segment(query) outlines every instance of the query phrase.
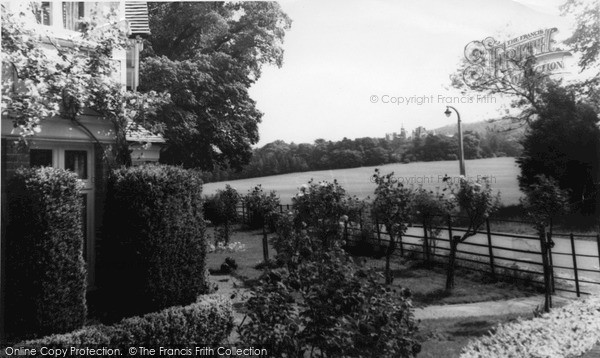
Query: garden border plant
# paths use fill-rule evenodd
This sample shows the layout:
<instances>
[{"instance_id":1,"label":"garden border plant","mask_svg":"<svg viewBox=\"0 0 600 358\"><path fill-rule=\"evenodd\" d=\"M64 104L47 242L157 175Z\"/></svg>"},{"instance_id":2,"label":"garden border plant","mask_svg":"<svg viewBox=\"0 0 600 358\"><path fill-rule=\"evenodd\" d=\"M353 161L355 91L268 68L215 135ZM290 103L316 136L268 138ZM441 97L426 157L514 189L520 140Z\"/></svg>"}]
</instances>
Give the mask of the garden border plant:
<instances>
[{"instance_id":1,"label":"garden border plant","mask_svg":"<svg viewBox=\"0 0 600 358\"><path fill-rule=\"evenodd\" d=\"M582 301L576 301L531 320L522 320L518 322L499 325L494 333L469 343L462 351L461 358L494 358L517 357L577 357L589 350L597 343L600 336L600 298L593 297Z\"/></svg>"}]
</instances>

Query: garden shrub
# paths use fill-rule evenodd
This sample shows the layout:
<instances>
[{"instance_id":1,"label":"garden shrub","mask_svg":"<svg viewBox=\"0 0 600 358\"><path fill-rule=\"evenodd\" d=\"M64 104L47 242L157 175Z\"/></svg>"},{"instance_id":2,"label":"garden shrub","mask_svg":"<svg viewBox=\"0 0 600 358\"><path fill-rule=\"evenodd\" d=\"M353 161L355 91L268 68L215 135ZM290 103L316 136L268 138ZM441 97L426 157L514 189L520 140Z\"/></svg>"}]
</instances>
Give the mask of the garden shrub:
<instances>
[{"instance_id":1,"label":"garden shrub","mask_svg":"<svg viewBox=\"0 0 600 358\"><path fill-rule=\"evenodd\" d=\"M103 267L107 268L103 283L109 292L108 297L114 297L113 307L121 314L131 315L154 311L171 306L188 304L207 289L207 281L205 265L206 246L201 197L202 183L197 173L172 166L148 165L114 170L109 180L106 216L104 226L107 231Z\"/></svg>"},{"instance_id":2,"label":"garden shrub","mask_svg":"<svg viewBox=\"0 0 600 358\"><path fill-rule=\"evenodd\" d=\"M422 224L427 235L423 240L423 250L426 261L431 262L436 252L437 238L442 230L439 228L445 224L452 207L448 205L449 202L444 198L444 193L434 192L420 187L414 191L411 206L411 214L414 222Z\"/></svg>"},{"instance_id":3,"label":"garden shrub","mask_svg":"<svg viewBox=\"0 0 600 358\"><path fill-rule=\"evenodd\" d=\"M244 199L244 204L248 210L249 224L250 228L255 229L263 228L264 224L268 227L270 231L275 231L277 215L280 210L280 201L274 190L269 193L264 193L261 185L259 184L248 193Z\"/></svg>"},{"instance_id":4,"label":"garden shrub","mask_svg":"<svg viewBox=\"0 0 600 358\"><path fill-rule=\"evenodd\" d=\"M403 235L406 231L410 216L410 212L413 196L412 189L404 188L403 184L394 179L393 172L382 176L379 169L375 169L372 177L373 181L377 186L374 193L375 198L372 204L372 208L371 212L377 224L375 225L383 224L389 237L389 245L386 254L386 263L385 268L386 284L391 284L393 280L393 275L390 269L390 259L396 248L396 240Z\"/></svg>"},{"instance_id":5,"label":"garden shrub","mask_svg":"<svg viewBox=\"0 0 600 358\"><path fill-rule=\"evenodd\" d=\"M302 357L314 354L324 357L415 357L421 347L415 338L416 326L411 309L410 292L406 290L395 291L381 284L383 277L373 270L357 267L340 247L328 251L315 253L310 260L301 261L296 270L279 269L268 270L253 289L253 294L247 302L249 322L239 328L241 341L246 345L261 345L270 348L269 352L274 356Z\"/></svg>"},{"instance_id":6,"label":"garden shrub","mask_svg":"<svg viewBox=\"0 0 600 358\"><path fill-rule=\"evenodd\" d=\"M339 223L344 220L348 220L348 216L352 211L358 201L356 198L347 197L345 191L341 185L335 180L331 183L324 181L317 184L311 179L308 184L304 184L296 195L292 198L293 208L295 212L295 227L303 226L311 236L322 248L327 249L332 247L342 239L342 227Z\"/></svg>"},{"instance_id":7,"label":"garden shrub","mask_svg":"<svg viewBox=\"0 0 600 358\"><path fill-rule=\"evenodd\" d=\"M228 246L230 237L233 231L233 225L238 219L237 207L240 202L241 198L238 192L228 184L224 190L219 189L215 195L206 199L205 207L210 215L208 219L212 222L215 227L215 246L220 242Z\"/></svg>"},{"instance_id":8,"label":"garden shrub","mask_svg":"<svg viewBox=\"0 0 600 358\"><path fill-rule=\"evenodd\" d=\"M499 325L494 333L470 342L462 351L461 358L494 358L517 357L578 357L590 349L597 343L600 336L600 298L595 297L582 301L576 301L566 306L552 311L532 320L523 320Z\"/></svg>"},{"instance_id":9,"label":"garden shrub","mask_svg":"<svg viewBox=\"0 0 600 358\"><path fill-rule=\"evenodd\" d=\"M82 208L81 189L76 174L64 170L49 167L32 169L19 169L8 185L9 224L7 230L6 297L6 320L9 337L22 339L28 337L65 332L82 327L87 314L85 297L87 284L85 265L83 258Z\"/></svg>"},{"instance_id":10,"label":"garden shrub","mask_svg":"<svg viewBox=\"0 0 600 358\"><path fill-rule=\"evenodd\" d=\"M161 347L176 347L198 345L218 345L228 337L233 327L233 310L229 300L219 295L200 296L197 302L183 307L178 306L136 317L127 318L111 326L101 325L88 326L76 331L66 334L48 336L35 340L27 341L15 346L19 348L31 348L42 347L65 348L88 346L103 346L111 348L120 349L122 354L126 355L130 347L146 346L154 348Z\"/></svg>"}]
</instances>

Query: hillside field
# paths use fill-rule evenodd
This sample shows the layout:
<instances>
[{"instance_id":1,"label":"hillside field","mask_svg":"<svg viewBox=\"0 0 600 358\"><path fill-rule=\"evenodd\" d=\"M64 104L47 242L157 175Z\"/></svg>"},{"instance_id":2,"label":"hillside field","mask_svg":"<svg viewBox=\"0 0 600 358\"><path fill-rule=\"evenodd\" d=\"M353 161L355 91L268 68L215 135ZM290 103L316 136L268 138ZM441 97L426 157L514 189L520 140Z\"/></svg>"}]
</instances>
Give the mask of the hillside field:
<instances>
[{"instance_id":1,"label":"hillside field","mask_svg":"<svg viewBox=\"0 0 600 358\"><path fill-rule=\"evenodd\" d=\"M299 186L307 183L311 178L317 181L332 181L336 179L346 190L348 194L363 198L373 195L375 185L371 180L375 168L379 168L382 174L393 172L397 180L409 186L422 184L426 188L434 190L437 186L441 189L446 185L441 181L446 173L457 181L459 175L458 161L438 161L434 162L419 162L404 164L397 163L371 167L304 172L212 183L205 184L203 192L206 195L212 195L219 189L223 189L228 183L241 194L247 194L249 190L258 184L262 184L263 190L268 191L275 190L279 196L282 204L291 204L291 197L297 193ZM519 169L514 158L505 157L471 160L466 160L465 164L467 177L475 179L479 176L488 176L494 189L500 191L502 205L509 205L518 204L521 193L518 187L517 175L519 175Z\"/></svg>"}]
</instances>

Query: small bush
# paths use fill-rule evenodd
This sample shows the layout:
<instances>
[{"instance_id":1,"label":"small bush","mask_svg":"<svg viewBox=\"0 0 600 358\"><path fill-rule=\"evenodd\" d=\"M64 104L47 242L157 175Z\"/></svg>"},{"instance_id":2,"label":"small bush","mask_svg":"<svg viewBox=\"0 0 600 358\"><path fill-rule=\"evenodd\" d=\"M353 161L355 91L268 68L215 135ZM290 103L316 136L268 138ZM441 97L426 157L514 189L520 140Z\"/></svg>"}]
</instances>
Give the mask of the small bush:
<instances>
[{"instance_id":1,"label":"small bush","mask_svg":"<svg viewBox=\"0 0 600 358\"><path fill-rule=\"evenodd\" d=\"M412 307L409 290L393 291L381 284L382 276L371 269L358 268L340 248L314 254L311 260L305 260L293 271L285 269L268 270L253 289L253 294L247 303L249 322L239 328L241 342L247 345L261 345L270 347L270 353L274 356L302 357L318 351L322 357L414 357L420 350L420 345L415 338L416 326L412 313Z\"/></svg>"},{"instance_id":2,"label":"small bush","mask_svg":"<svg viewBox=\"0 0 600 358\"><path fill-rule=\"evenodd\" d=\"M137 314L154 311L170 306L186 304L194 301L199 294L205 292L207 288L205 264L206 244L201 198L202 183L197 173L172 166L149 165L115 170L109 181L105 227L109 234L106 238L107 244L103 253L106 261L103 265L108 268L103 284L114 299L112 306L125 315Z\"/></svg>"},{"instance_id":3,"label":"small bush","mask_svg":"<svg viewBox=\"0 0 600 358\"><path fill-rule=\"evenodd\" d=\"M266 224L270 231L275 231L277 215L280 209L280 199L276 196L275 191L272 191L268 194L264 193L260 184L251 191L245 196L244 204L248 210L248 216L249 218L248 223L251 229L257 229L262 228Z\"/></svg>"},{"instance_id":4,"label":"small bush","mask_svg":"<svg viewBox=\"0 0 600 358\"><path fill-rule=\"evenodd\" d=\"M220 242L228 246L230 237L233 231L233 224L238 221L237 206L241 200L240 196L236 190L227 184L225 190L217 190L217 193L213 197L206 198L204 206L210 216L206 217L215 225L215 246Z\"/></svg>"},{"instance_id":5,"label":"small bush","mask_svg":"<svg viewBox=\"0 0 600 358\"><path fill-rule=\"evenodd\" d=\"M81 217L82 203L79 183L75 174L64 170L53 168L39 168L35 169L19 169L8 185L9 225L7 230L6 297L6 319L9 336L20 339L28 337L65 332L81 327L86 319L86 274L83 256L83 238Z\"/></svg>"},{"instance_id":6,"label":"small bush","mask_svg":"<svg viewBox=\"0 0 600 358\"><path fill-rule=\"evenodd\" d=\"M577 301L531 320L524 320L512 323L502 324L490 335L470 342L462 351L461 358L493 358L516 357L578 357L590 349L597 343L600 336L600 299L595 297L584 301Z\"/></svg>"},{"instance_id":7,"label":"small bush","mask_svg":"<svg viewBox=\"0 0 600 358\"><path fill-rule=\"evenodd\" d=\"M197 302L187 306L171 307L162 311L125 319L111 326L100 325L90 326L67 334L48 336L37 340L27 341L15 346L19 348L51 347L56 348L68 348L80 346L100 345L121 350L122 355L126 355L130 347L144 346L151 347L167 347L199 345L217 345L225 340L229 335L233 327L233 314L231 302L219 295L212 295L208 296L201 296Z\"/></svg>"}]
</instances>

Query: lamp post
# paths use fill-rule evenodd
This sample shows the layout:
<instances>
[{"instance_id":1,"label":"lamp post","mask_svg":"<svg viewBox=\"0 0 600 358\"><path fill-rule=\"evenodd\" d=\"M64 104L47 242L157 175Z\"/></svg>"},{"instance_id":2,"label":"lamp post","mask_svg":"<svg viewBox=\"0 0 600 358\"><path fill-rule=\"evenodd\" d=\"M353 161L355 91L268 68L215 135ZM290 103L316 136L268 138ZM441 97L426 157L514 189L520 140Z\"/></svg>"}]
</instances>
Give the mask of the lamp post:
<instances>
[{"instance_id":1,"label":"lamp post","mask_svg":"<svg viewBox=\"0 0 600 358\"><path fill-rule=\"evenodd\" d=\"M451 113L450 109L454 110L454 112L456 112L458 119L458 125L459 147L459 161L460 175L465 176L466 176L465 171L464 157L463 150L463 138L462 133L460 116L459 112L455 108L451 106L447 106L446 111L444 112L447 117L450 117Z\"/></svg>"}]
</instances>

